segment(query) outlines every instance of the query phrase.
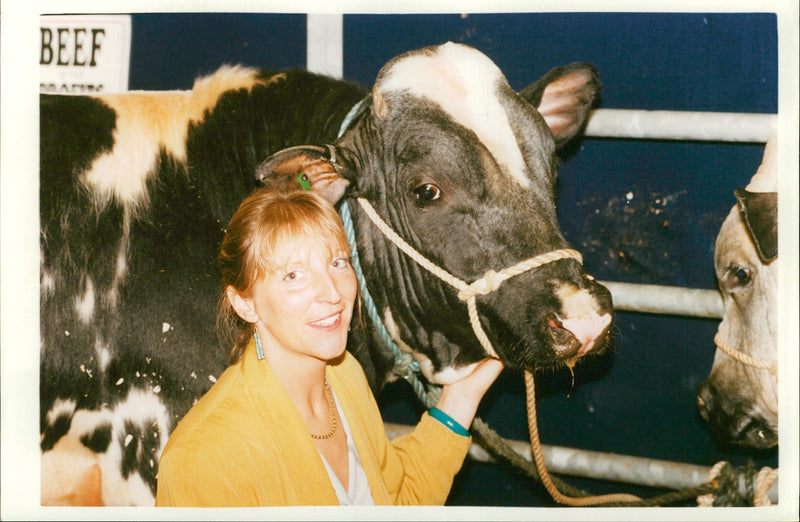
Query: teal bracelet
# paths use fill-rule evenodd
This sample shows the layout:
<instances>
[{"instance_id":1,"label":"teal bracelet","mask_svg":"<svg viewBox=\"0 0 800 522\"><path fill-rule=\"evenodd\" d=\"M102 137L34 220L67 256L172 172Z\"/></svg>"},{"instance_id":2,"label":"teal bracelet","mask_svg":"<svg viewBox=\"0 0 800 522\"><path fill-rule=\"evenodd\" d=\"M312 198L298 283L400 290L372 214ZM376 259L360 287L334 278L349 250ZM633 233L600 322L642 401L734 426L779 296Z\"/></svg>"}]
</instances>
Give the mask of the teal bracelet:
<instances>
[{"instance_id":1,"label":"teal bracelet","mask_svg":"<svg viewBox=\"0 0 800 522\"><path fill-rule=\"evenodd\" d=\"M436 407L431 407L428 412L431 416L449 428L450 430L459 435L469 437L469 431L466 429L448 415Z\"/></svg>"}]
</instances>

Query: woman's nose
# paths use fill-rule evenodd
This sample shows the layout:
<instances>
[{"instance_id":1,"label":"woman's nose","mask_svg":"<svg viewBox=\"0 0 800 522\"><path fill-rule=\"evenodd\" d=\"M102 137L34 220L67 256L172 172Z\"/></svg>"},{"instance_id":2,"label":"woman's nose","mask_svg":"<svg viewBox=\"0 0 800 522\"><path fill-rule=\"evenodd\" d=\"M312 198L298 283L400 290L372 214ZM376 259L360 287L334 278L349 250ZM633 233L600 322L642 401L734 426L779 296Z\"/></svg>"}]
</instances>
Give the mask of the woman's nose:
<instances>
[{"instance_id":1,"label":"woman's nose","mask_svg":"<svg viewBox=\"0 0 800 522\"><path fill-rule=\"evenodd\" d=\"M325 302L338 303L342 298L341 293L338 287L337 282L334 277L327 273L324 273L315 278L315 294L318 300Z\"/></svg>"}]
</instances>

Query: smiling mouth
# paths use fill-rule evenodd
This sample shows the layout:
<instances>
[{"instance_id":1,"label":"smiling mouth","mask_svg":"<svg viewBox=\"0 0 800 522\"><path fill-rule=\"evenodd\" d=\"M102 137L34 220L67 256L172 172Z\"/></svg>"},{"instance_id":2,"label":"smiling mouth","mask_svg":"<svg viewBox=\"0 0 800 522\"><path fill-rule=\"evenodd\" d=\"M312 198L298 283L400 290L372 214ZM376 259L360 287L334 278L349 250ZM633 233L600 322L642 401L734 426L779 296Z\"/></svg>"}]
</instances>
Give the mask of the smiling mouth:
<instances>
[{"instance_id":1,"label":"smiling mouth","mask_svg":"<svg viewBox=\"0 0 800 522\"><path fill-rule=\"evenodd\" d=\"M341 312L338 312L330 316L315 322L309 323L310 326L320 328L331 328L337 326L340 321Z\"/></svg>"}]
</instances>

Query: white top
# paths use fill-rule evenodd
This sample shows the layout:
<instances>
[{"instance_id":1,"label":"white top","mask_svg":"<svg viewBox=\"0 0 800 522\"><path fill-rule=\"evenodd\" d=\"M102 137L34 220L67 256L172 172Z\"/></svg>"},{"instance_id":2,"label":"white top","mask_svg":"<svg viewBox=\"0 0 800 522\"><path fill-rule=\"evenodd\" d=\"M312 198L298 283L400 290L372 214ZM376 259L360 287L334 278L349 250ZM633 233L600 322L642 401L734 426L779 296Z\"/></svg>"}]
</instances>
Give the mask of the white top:
<instances>
[{"instance_id":1,"label":"white top","mask_svg":"<svg viewBox=\"0 0 800 522\"><path fill-rule=\"evenodd\" d=\"M346 419L341 413L341 408L335 394L333 394L339 417L346 434L348 454L349 484L346 489L321 452L320 454L338 498L340 505L374 505L374 501L372 497L368 482L356 448L352 441L352 437L350 429ZM330 392L334 393L332 387Z\"/></svg>"}]
</instances>

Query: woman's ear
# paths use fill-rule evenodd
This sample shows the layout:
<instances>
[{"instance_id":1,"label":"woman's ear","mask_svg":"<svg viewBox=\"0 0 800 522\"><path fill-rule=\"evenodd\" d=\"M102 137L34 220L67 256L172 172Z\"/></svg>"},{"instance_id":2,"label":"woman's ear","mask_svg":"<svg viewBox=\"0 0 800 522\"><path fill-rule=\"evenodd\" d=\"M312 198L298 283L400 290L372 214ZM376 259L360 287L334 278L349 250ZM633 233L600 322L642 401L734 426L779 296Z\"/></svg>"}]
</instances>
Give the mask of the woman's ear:
<instances>
[{"instance_id":1,"label":"woman's ear","mask_svg":"<svg viewBox=\"0 0 800 522\"><path fill-rule=\"evenodd\" d=\"M253 300L242 296L233 286L229 285L226 289L226 295L229 302L236 313L245 321L249 323L256 323L258 319Z\"/></svg>"}]
</instances>

